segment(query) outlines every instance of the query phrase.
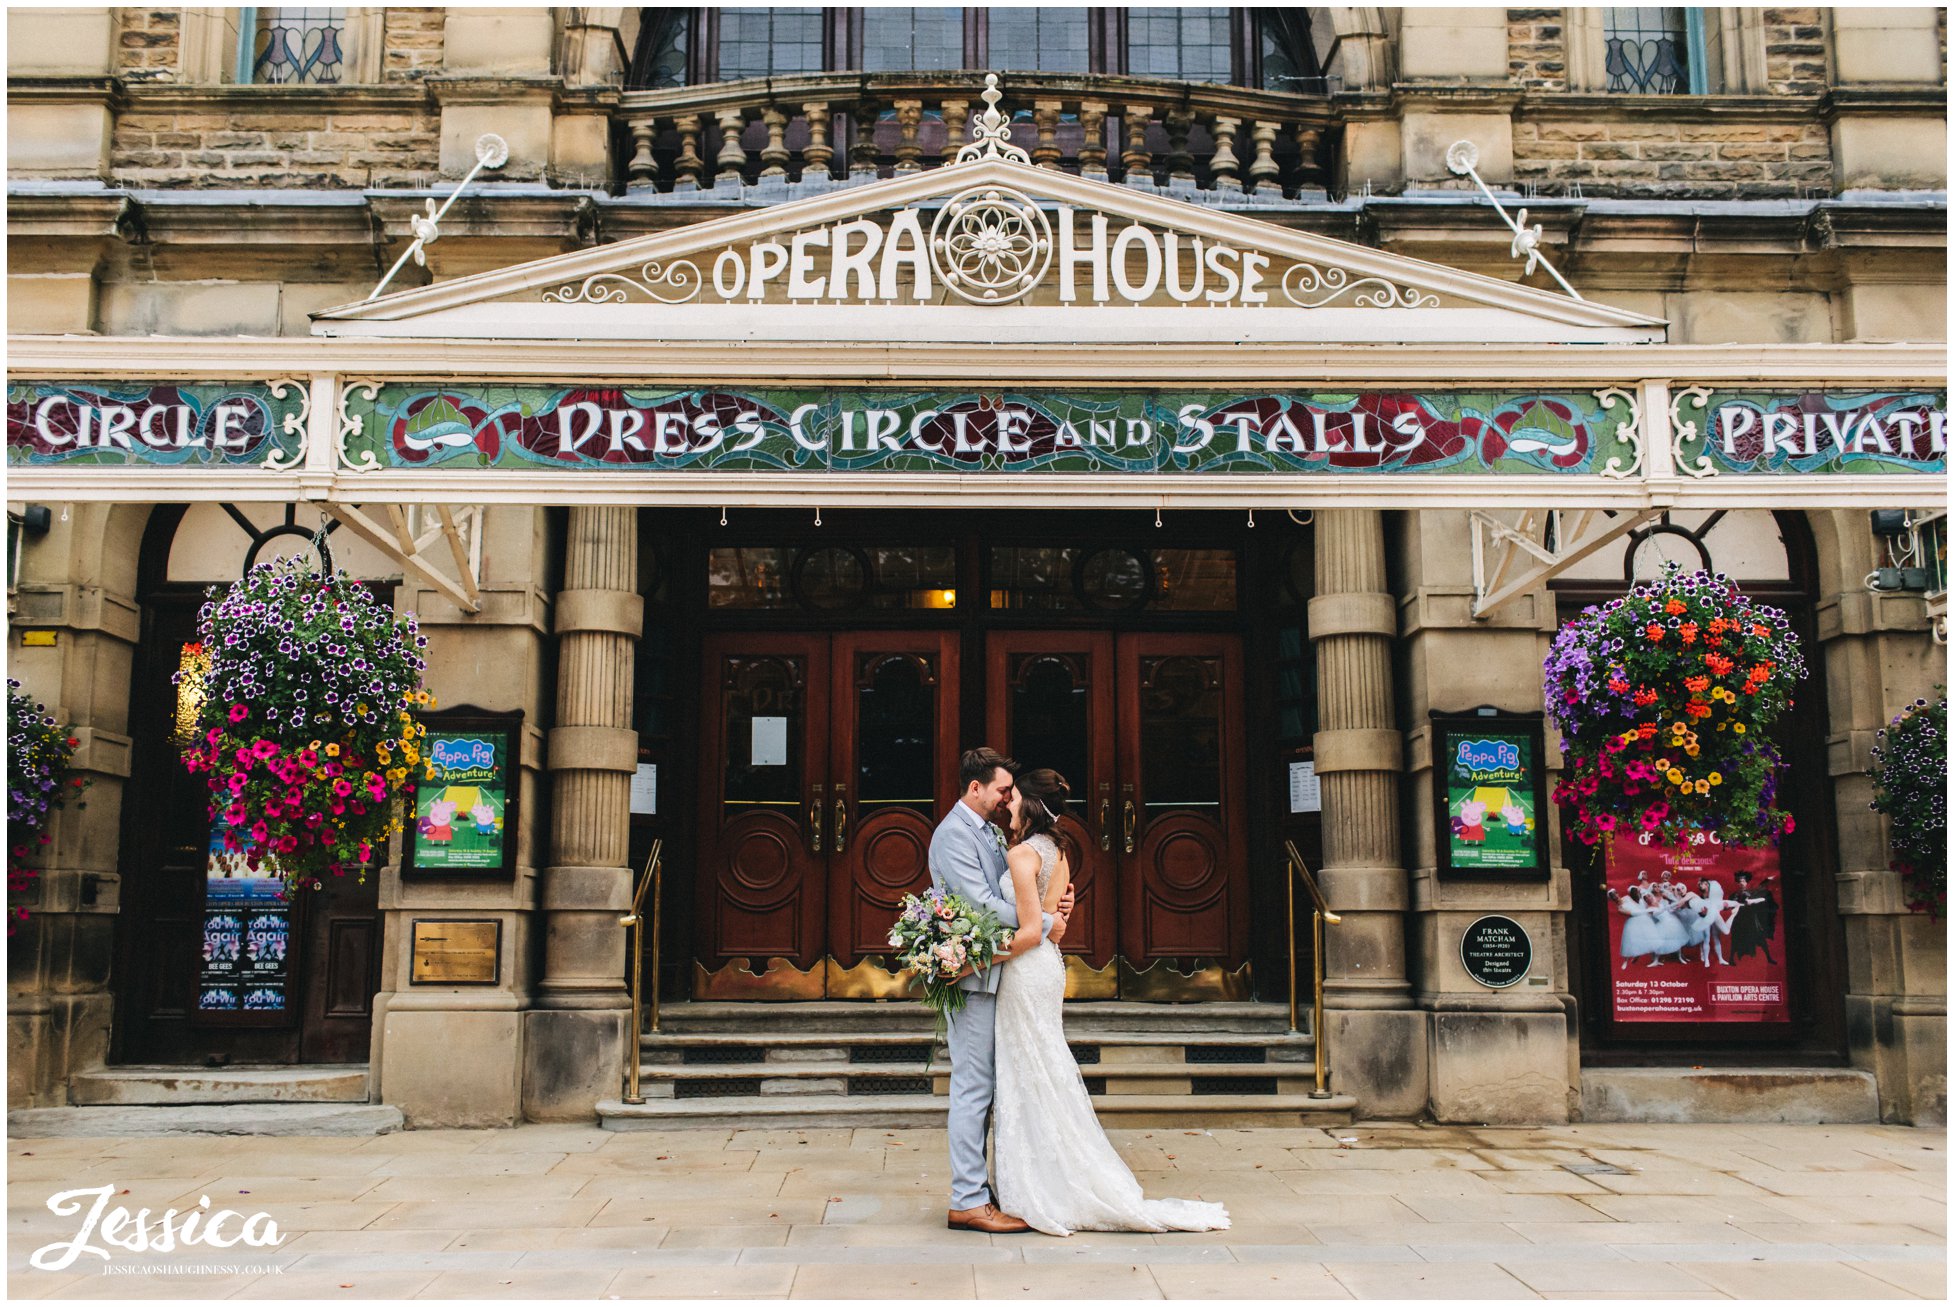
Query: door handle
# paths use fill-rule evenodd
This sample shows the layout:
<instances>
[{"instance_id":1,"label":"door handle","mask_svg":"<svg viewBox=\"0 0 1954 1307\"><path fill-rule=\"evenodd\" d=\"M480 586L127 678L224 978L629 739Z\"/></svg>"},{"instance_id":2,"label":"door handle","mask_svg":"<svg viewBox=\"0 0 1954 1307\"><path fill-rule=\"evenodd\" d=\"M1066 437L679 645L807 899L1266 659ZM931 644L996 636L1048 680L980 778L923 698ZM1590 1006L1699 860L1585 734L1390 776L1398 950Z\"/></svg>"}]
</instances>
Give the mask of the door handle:
<instances>
[{"instance_id":1,"label":"door handle","mask_svg":"<svg viewBox=\"0 0 1954 1307\"><path fill-rule=\"evenodd\" d=\"M1102 851L1110 850L1112 838L1111 809L1110 797L1102 797L1099 813L1100 836L1099 841L1099 846Z\"/></svg>"},{"instance_id":2,"label":"door handle","mask_svg":"<svg viewBox=\"0 0 1954 1307\"><path fill-rule=\"evenodd\" d=\"M845 852L845 842L847 823L847 815L844 799L838 794L834 801L833 812L833 851L838 854Z\"/></svg>"},{"instance_id":3,"label":"door handle","mask_svg":"<svg viewBox=\"0 0 1954 1307\"><path fill-rule=\"evenodd\" d=\"M1135 852L1135 834L1137 822L1137 810L1133 801L1129 798L1123 802L1123 821L1124 851L1129 854Z\"/></svg>"},{"instance_id":4,"label":"door handle","mask_svg":"<svg viewBox=\"0 0 1954 1307\"><path fill-rule=\"evenodd\" d=\"M811 853L822 853L823 829L823 786L816 785L812 787L813 798L808 807L808 817L810 832L810 843Z\"/></svg>"}]
</instances>

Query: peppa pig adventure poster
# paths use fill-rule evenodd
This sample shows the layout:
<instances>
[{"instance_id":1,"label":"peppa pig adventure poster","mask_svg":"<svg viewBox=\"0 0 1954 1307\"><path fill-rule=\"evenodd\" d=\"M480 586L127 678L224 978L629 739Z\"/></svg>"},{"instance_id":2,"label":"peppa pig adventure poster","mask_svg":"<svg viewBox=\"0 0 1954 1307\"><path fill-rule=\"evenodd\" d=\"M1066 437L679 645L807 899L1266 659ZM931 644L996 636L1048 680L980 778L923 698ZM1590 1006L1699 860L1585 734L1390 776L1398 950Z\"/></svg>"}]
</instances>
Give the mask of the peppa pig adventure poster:
<instances>
[{"instance_id":1,"label":"peppa pig adventure poster","mask_svg":"<svg viewBox=\"0 0 1954 1307\"><path fill-rule=\"evenodd\" d=\"M1434 714L1432 740L1440 872L1527 876L1546 876L1544 789L1541 767L1541 729L1539 720L1489 713L1456 715Z\"/></svg>"},{"instance_id":2,"label":"peppa pig adventure poster","mask_svg":"<svg viewBox=\"0 0 1954 1307\"><path fill-rule=\"evenodd\" d=\"M409 866L414 872L496 874L513 869L512 750L520 737L520 725L503 716L428 714L423 742L424 775L419 778L409 836Z\"/></svg>"}]
</instances>

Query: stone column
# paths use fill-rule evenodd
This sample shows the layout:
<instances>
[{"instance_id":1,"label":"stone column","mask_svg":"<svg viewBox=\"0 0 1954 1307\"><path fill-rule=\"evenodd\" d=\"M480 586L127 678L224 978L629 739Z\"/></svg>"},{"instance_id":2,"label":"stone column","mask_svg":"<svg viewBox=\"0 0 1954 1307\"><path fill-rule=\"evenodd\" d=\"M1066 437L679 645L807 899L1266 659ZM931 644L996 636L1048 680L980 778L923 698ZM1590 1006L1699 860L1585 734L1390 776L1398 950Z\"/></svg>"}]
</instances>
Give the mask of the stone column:
<instances>
[{"instance_id":1,"label":"stone column","mask_svg":"<svg viewBox=\"0 0 1954 1307\"><path fill-rule=\"evenodd\" d=\"M21 900L31 913L8 943L8 1109L67 1106L70 1076L101 1067L107 1061L113 1002L110 971L120 902L122 799L130 768L130 680L142 623L135 595L141 544L151 509L148 505L55 505L48 534L25 537L6 670L78 741L72 768L91 783L84 796L55 813L48 830L52 841L30 861L40 872ZM52 643L26 646L19 632L46 631Z\"/></svg>"},{"instance_id":2,"label":"stone column","mask_svg":"<svg viewBox=\"0 0 1954 1307\"><path fill-rule=\"evenodd\" d=\"M547 763L552 779L550 859L542 885L544 968L525 1024L523 1092L524 1115L531 1120L593 1120L595 1101L620 1094L629 1000L624 980L624 934L616 918L629 908L632 872L628 865L629 784L637 762L637 738L631 726L635 641L642 629L642 598L637 594L635 509L626 506L569 509L563 589L554 604L558 657L556 721L548 736Z\"/></svg>"},{"instance_id":3,"label":"stone column","mask_svg":"<svg viewBox=\"0 0 1954 1307\"><path fill-rule=\"evenodd\" d=\"M1368 1115L1410 1115L1423 1110L1428 1095L1425 1014L1414 1010L1406 967L1405 929L1408 889L1400 844L1399 775L1402 769L1402 737L1395 720L1391 665L1397 613L1387 582L1381 513L1367 510L1318 511L1315 518L1315 591L1308 608L1309 633L1316 651L1319 729L1314 738L1314 755L1322 786L1324 866L1319 875L1329 905L1343 920L1325 929L1325 1017L1333 1089L1356 1096Z\"/></svg>"}]
</instances>

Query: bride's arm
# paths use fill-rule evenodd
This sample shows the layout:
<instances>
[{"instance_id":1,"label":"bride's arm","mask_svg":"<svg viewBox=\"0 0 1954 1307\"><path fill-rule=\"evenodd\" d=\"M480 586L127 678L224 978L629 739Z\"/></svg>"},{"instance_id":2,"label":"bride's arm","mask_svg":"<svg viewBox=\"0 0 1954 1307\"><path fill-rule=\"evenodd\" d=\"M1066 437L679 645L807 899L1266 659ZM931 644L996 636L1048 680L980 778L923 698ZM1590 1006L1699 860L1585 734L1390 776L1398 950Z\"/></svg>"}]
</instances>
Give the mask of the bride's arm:
<instances>
[{"instance_id":1,"label":"bride's arm","mask_svg":"<svg viewBox=\"0 0 1954 1307\"><path fill-rule=\"evenodd\" d=\"M1035 947L1043 937L1042 913L1036 890L1036 876L1041 862L1037 851L1021 843L1008 851L1007 862L1012 883L1019 921L1027 924L1018 927L1011 941L1009 956L1016 957Z\"/></svg>"}]
</instances>

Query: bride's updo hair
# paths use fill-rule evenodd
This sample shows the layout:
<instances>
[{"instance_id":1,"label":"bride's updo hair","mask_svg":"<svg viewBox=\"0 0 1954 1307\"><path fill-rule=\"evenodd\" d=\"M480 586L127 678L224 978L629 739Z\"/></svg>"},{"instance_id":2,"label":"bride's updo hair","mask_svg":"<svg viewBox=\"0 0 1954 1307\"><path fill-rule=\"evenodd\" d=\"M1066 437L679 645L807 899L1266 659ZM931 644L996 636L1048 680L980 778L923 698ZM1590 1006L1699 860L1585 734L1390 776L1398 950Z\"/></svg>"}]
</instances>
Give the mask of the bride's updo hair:
<instances>
[{"instance_id":1,"label":"bride's updo hair","mask_svg":"<svg viewBox=\"0 0 1954 1307\"><path fill-rule=\"evenodd\" d=\"M1018 777L1016 784L1022 796L1021 815L1024 837L1036 834L1050 834L1054 829L1058 819L1066 813L1071 788L1064 778L1052 768L1039 768Z\"/></svg>"}]
</instances>

